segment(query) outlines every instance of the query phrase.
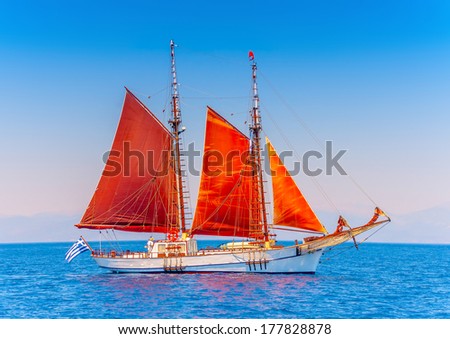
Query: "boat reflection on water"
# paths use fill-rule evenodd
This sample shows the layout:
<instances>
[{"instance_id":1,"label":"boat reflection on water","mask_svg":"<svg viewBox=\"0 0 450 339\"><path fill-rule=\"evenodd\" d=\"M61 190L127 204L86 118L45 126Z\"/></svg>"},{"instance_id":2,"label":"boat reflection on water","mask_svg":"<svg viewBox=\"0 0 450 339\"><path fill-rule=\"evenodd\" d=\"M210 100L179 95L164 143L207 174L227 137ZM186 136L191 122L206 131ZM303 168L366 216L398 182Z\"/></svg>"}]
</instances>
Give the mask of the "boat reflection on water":
<instances>
[{"instance_id":1,"label":"boat reflection on water","mask_svg":"<svg viewBox=\"0 0 450 339\"><path fill-rule=\"evenodd\" d=\"M105 309L114 309L115 314L123 318L190 318L244 318L287 317L291 318L299 316L301 308L293 307L295 298L300 301L303 295L312 295L320 293L320 284L317 280L324 280L319 276L283 274L265 275L243 273L185 274L119 274L105 273L88 277L88 282L96 293L107 293L109 297L104 305ZM308 305L303 303L302 308Z\"/></svg>"}]
</instances>

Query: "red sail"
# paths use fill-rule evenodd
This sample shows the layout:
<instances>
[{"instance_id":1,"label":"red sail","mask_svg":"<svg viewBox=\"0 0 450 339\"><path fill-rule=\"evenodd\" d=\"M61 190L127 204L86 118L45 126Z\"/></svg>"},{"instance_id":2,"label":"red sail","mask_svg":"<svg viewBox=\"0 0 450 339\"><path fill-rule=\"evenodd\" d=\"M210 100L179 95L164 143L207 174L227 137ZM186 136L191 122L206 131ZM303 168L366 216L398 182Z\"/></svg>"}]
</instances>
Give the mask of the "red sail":
<instances>
[{"instance_id":1,"label":"red sail","mask_svg":"<svg viewBox=\"0 0 450 339\"><path fill-rule=\"evenodd\" d=\"M109 156L99 183L90 203L80 223L76 226L80 228L101 229L114 229L135 232L157 232L166 233L170 223L176 223L176 212L169 210L174 207L170 202L171 193L170 189L174 176L169 165L172 135L160 122L131 92L127 90L120 120Z\"/></svg>"},{"instance_id":2,"label":"red sail","mask_svg":"<svg viewBox=\"0 0 450 339\"><path fill-rule=\"evenodd\" d=\"M254 237L261 236L250 229L250 187L251 179L248 168L247 161L250 140L235 127L208 106L207 115L203 163L201 180L195 215L191 232L193 234L242 237Z\"/></svg>"},{"instance_id":3,"label":"red sail","mask_svg":"<svg viewBox=\"0 0 450 339\"><path fill-rule=\"evenodd\" d=\"M282 225L304 230L326 233L328 233L316 216L279 157L268 139L266 137L270 161L270 166L272 177L272 182L274 201L274 218L273 223L276 225Z\"/></svg>"}]
</instances>

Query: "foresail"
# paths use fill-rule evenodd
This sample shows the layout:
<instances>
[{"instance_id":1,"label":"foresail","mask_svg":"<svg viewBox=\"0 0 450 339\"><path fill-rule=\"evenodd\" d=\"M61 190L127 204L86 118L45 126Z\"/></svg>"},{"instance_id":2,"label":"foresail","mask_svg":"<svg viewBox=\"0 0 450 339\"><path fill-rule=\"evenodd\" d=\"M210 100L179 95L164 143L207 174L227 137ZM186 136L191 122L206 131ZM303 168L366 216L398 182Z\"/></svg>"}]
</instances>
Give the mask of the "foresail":
<instances>
[{"instance_id":1,"label":"foresail","mask_svg":"<svg viewBox=\"0 0 450 339\"><path fill-rule=\"evenodd\" d=\"M195 214L191 232L193 234L260 238L261 230L251 229L250 224L250 188L251 178L247 163L249 146L249 139L225 119L208 106L207 115L202 173L199 192Z\"/></svg>"},{"instance_id":2,"label":"foresail","mask_svg":"<svg viewBox=\"0 0 450 339\"><path fill-rule=\"evenodd\" d=\"M171 189L174 178L173 171L169 165L172 138L171 134L161 123L131 92L127 89L120 120L108 159L96 190L88 207L80 223L76 226L80 228L101 229L115 229L136 232L157 232L166 233L169 225L176 221L176 211L171 210L174 205L171 201Z\"/></svg>"},{"instance_id":3,"label":"foresail","mask_svg":"<svg viewBox=\"0 0 450 339\"><path fill-rule=\"evenodd\" d=\"M274 225L280 225L292 227L298 229L323 233L328 233L320 222L303 195L293 179L276 152L269 140L266 137L266 141L268 148L272 181L274 208L273 221Z\"/></svg>"}]
</instances>

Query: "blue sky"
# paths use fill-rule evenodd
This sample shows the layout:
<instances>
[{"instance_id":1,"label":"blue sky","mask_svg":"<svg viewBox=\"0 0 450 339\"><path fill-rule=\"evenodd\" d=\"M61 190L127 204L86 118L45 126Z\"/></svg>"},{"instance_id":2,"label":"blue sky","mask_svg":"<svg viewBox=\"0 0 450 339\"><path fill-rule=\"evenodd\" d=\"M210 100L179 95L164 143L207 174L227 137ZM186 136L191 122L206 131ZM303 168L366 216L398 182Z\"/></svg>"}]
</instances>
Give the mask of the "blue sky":
<instances>
[{"instance_id":1,"label":"blue sky","mask_svg":"<svg viewBox=\"0 0 450 339\"><path fill-rule=\"evenodd\" d=\"M319 141L333 140L336 149L348 149L342 163L375 202L392 214L395 222L377 239L385 241L416 241L426 235L429 242L450 242L450 163L448 148L450 144L450 4L446 1L228 1L219 3L210 1L136 1L122 2L0 1L0 156L3 165L0 170L0 226L9 229L15 224L14 233L1 232L0 242L27 240L36 235L26 227L38 217L50 226L54 220L68 231L55 240L69 238L77 231L70 224L80 218L92 194L103 166L101 155L109 149L119 116L126 85L164 121L169 75L169 40L174 39L178 45L177 56L184 122L188 129L185 139L201 144L206 104L212 106L244 131L250 91L250 70L247 58L248 49L254 50L259 66L261 103L265 129L277 150L286 149L285 137L298 153L321 148L297 120L302 120ZM317 178L341 212L358 222L370 216L373 204L346 177L334 176ZM323 221L332 229L337 214L308 178L298 177L298 182ZM198 180L192 177L191 183L194 199ZM427 222L426 234L419 232ZM62 225L65 215L70 222ZM273 122L283 130L283 137ZM30 218L18 223L18 218Z\"/></svg>"}]
</instances>

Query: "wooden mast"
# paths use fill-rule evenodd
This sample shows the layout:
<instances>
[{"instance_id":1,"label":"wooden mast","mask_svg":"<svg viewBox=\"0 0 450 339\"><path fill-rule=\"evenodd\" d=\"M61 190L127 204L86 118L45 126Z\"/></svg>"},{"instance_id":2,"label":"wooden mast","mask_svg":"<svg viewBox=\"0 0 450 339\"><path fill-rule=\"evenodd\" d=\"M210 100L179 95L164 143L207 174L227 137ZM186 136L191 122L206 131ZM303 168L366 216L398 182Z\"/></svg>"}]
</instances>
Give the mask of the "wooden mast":
<instances>
[{"instance_id":1,"label":"wooden mast","mask_svg":"<svg viewBox=\"0 0 450 339\"><path fill-rule=\"evenodd\" d=\"M184 128L180 128L182 123L181 114L179 103L178 85L175 61L175 44L173 40L170 41L171 53L171 71L172 77L171 92L172 120L168 120L172 128L172 133L174 138L171 159L172 157L172 164L175 174L175 181L173 189L173 198L175 213L177 213L177 225L170 225L171 230L169 233L175 228L177 233L181 230L184 234L186 231L186 226L185 205L183 187L183 173L181 163L181 156L180 135L184 130Z\"/></svg>"},{"instance_id":2,"label":"wooden mast","mask_svg":"<svg viewBox=\"0 0 450 339\"><path fill-rule=\"evenodd\" d=\"M251 143L250 150L250 163L252 167L252 174L250 214L251 227L255 234L261 234L262 231L265 243L269 241L268 225L267 220L266 206L265 197L261 156L261 133L262 129L261 122L261 117L259 107L259 100L257 82L257 65L255 61L253 52L249 52L249 56L252 68L252 76L253 106L250 112L251 116L251 122L249 126Z\"/></svg>"}]
</instances>

